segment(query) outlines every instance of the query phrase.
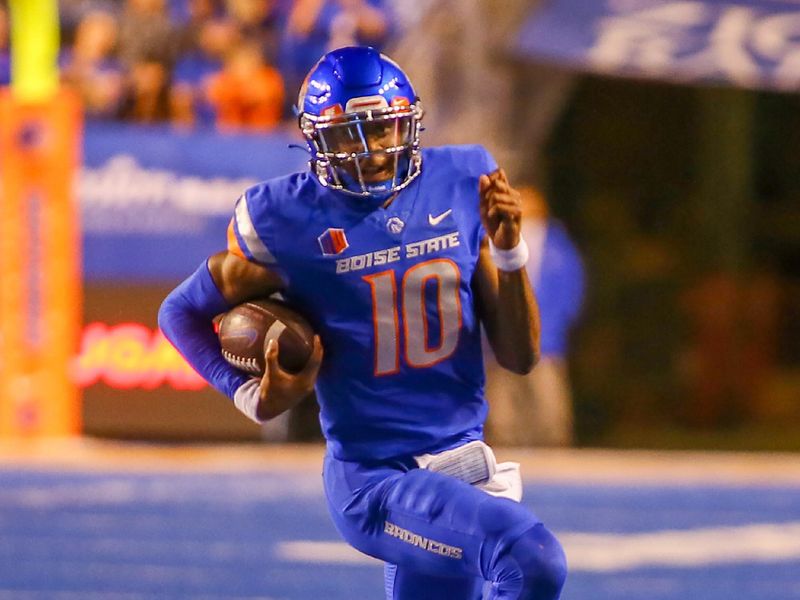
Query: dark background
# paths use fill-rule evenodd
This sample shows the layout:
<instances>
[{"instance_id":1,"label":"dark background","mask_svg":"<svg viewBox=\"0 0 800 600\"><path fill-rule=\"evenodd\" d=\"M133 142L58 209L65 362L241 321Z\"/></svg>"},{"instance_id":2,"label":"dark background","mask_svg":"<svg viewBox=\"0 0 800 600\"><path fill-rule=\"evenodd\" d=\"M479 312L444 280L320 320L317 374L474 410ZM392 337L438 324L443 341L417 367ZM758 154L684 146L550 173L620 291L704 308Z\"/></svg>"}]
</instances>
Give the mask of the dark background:
<instances>
[{"instance_id":1,"label":"dark background","mask_svg":"<svg viewBox=\"0 0 800 600\"><path fill-rule=\"evenodd\" d=\"M581 77L545 147L545 174L553 211L566 222L584 252L589 274L589 296L581 325L575 333L572 359L578 441L582 444L787 449L800 449L800 345L798 338L800 311L800 219L797 208L800 186L796 141L800 136L799 100L794 95Z\"/></svg>"}]
</instances>

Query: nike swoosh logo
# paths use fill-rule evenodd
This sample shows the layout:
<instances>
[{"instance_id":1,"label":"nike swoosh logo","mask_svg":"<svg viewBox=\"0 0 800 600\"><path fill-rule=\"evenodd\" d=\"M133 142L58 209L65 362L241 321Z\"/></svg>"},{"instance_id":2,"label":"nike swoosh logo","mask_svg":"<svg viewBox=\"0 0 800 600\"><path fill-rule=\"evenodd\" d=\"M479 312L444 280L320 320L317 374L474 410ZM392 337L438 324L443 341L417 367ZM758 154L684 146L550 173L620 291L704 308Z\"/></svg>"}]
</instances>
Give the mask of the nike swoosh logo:
<instances>
[{"instance_id":1,"label":"nike swoosh logo","mask_svg":"<svg viewBox=\"0 0 800 600\"><path fill-rule=\"evenodd\" d=\"M437 225L452 212L452 209L449 209L437 216L434 216L430 214L428 216L428 221L431 226L435 226Z\"/></svg>"}]
</instances>

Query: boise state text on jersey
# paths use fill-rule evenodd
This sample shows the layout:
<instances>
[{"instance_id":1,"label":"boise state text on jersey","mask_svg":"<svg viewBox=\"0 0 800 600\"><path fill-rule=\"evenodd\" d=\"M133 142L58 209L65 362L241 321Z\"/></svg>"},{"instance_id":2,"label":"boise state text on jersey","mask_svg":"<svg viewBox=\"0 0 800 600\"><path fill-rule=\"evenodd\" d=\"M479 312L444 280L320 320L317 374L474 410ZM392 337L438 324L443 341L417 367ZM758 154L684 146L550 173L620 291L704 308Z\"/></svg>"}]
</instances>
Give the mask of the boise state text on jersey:
<instances>
[{"instance_id":1,"label":"boise state text on jersey","mask_svg":"<svg viewBox=\"0 0 800 600\"><path fill-rule=\"evenodd\" d=\"M478 318L474 311L472 281L483 233L478 210L478 177L497 168L488 153L480 145L423 149L422 173L384 209L324 188L310 173L300 173L263 183L248 190L237 204L228 237L230 251L279 271L286 282L285 298L310 321L320 335L327 355L316 385L323 431L334 456L343 460L380 459L444 449L481 436L487 408L483 395L483 371Z\"/></svg>"}]
</instances>

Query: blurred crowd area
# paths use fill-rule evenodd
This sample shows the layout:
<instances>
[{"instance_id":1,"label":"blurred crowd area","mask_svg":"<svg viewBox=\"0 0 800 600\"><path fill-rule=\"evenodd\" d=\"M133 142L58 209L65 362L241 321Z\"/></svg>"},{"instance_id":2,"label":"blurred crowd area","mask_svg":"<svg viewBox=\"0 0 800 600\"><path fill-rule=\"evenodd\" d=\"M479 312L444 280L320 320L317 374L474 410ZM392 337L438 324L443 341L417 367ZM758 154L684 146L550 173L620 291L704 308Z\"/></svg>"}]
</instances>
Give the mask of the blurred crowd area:
<instances>
[{"instance_id":1,"label":"blurred crowd area","mask_svg":"<svg viewBox=\"0 0 800 600\"><path fill-rule=\"evenodd\" d=\"M215 127L226 130L269 130L292 116L292 107L305 74L328 48L354 44L366 44L382 48L399 32L404 16L415 7L395 7L390 0L60 0L61 38L60 64L63 82L80 92L88 119L117 120L139 123L170 123L187 127ZM9 82L8 27L7 0L0 0L0 86Z\"/></svg>"}]
</instances>

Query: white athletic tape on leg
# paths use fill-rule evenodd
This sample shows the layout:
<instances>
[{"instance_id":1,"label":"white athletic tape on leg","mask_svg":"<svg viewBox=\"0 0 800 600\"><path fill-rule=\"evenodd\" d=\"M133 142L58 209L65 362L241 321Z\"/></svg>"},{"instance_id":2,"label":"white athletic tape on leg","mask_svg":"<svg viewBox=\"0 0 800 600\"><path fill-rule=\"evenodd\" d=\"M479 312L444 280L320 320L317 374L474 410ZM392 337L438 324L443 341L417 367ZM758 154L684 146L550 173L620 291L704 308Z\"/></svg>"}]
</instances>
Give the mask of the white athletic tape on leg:
<instances>
[{"instance_id":1,"label":"white athletic tape on leg","mask_svg":"<svg viewBox=\"0 0 800 600\"><path fill-rule=\"evenodd\" d=\"M489 446L480 440L476 440L450 450L435 454L427 454L415 457L419 467L451 476L472 485L489 482L495 475L496 460L493 452Z\"/></svg>"},{"instance_id":2,"label":"white athletic tape on leg","mask_svg":"<svg viewBox=\"0 0 800 600\"><path fill-rule=\"evenodd\" d=\"M523 490L519 463L513 462L497 463L492 449L482 441L477 440L451 450L436 454L427 454L415 457L418 467L454 477L476 487L493 496L508 498L517 502L521 502Z\"/></svg>"},{"instance_id":3,"label":"white athletic tape on leg","mask_svg":"<svg viewBox=\"0 0 800 600\"><path fill-rule=\"evenodd\" d=\"M496 473L490 481L476 486L489 494L495 496L508 498L517 502L521 502L523 491L520 468L520 464L515 462L504 462L496 464Z\"/></svg>"}]
</instances>

